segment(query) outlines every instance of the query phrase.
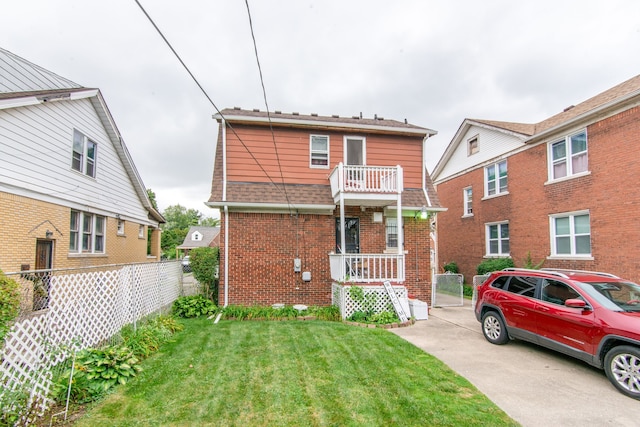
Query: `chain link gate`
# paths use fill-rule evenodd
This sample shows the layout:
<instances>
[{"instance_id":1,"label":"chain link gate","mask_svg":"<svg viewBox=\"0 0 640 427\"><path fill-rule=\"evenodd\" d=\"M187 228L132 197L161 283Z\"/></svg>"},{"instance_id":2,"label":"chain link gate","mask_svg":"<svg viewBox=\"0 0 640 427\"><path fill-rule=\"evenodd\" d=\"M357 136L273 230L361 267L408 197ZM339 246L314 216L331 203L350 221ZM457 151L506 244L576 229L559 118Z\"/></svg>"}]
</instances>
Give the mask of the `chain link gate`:
<instances>
[{"instance_id":1,"label":"chain link gate","mask_svg":"<svg viewBox=\"0 0 640 427\"><path fill-rule=\"evenodd\" d=\"M477 275L473 277L473 286L472 303L471 303L474 308L477 300L477 289L483 282L487 280L490 275L488 274L484 274L486 275Z\"/></svg>"},{"instance_id":2,"label":"chain link gate","mask_svg":"<svg viewBox=\"0 0 640 427\"><path fill-rule=\"evenodd\" d=\"M447 273L448 274L436 274L434 288L432 294L432 306L435 307L458 306L464 306L463 285L463 275Z\"/></svg>"}]
</instances>

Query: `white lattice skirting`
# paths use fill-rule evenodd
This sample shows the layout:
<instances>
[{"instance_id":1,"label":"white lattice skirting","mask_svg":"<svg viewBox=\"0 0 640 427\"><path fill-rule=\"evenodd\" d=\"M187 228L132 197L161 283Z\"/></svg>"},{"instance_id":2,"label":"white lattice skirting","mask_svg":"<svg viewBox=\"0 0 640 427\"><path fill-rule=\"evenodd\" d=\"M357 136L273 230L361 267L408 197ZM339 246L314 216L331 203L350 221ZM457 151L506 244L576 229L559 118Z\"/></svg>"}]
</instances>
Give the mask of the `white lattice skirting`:
<instances>
[{"instance_id":1,"label":"white lattice skirting","mask_svg":"<svg viewBox=\"0 0 640 427\"><path fill-rule=\"evenodd\" d=\"M351 298L349 290L352 286L339 284L334 282L332 285L332 304L338 306L343 319L350 317L354 312L367 310L361 304ZM374 313L380 313L386 311L393 311L393 306L391 300L383 285L377 286L360 286L363 290L365 296L373 294L376 298L372 298L375 302L373 309ZM405 286L394 286L392 287L399 299L408 299L408 292Z\"/></svg>"},{"instance_id":2,"label":"white lattice skirting","mask_svg":"<svg viewBox=\"0 0 640 427\"><path fill-rule=\"evenodd\" d=\"M70 274L52 274L50 281L48 308L33 313L16 321L5 340L0 368L0 394L6 391L28 391L30 396L29 406L39 408L36 415L41 416L50 404L49 395L51 387L52 371L55 366L69 357L70 351L98 346L109 341L126 325L170 307L174 300L180 296L182 283L181 265L176 262L138 264L114 267L103 271L79 270Z\"/></svg>"}]
</instances>

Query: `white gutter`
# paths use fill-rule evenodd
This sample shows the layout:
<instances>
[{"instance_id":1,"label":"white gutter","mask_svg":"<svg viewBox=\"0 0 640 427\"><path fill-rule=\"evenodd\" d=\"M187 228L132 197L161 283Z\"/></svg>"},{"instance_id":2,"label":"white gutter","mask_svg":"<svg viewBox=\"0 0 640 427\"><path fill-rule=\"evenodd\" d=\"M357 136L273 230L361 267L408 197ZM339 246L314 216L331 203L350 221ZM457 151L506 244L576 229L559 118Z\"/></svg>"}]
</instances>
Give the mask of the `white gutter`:
<instances>
[{"instance_id":1,"label":"white gutter","mask_svg":"<svg viewBox=\"0 0 640 427\"><path fill-rule=\"evenodd\" d=\"M226 123L223 118L221 122L222 134L223 165L222 178L222 201L225 203L223 207L225 223L224 254L224 307L228 307L228 296L229 264L229 220L228 207L226 203L227 178L226 176L227 172L226 153Z\"/></svg>"}]
</instances>

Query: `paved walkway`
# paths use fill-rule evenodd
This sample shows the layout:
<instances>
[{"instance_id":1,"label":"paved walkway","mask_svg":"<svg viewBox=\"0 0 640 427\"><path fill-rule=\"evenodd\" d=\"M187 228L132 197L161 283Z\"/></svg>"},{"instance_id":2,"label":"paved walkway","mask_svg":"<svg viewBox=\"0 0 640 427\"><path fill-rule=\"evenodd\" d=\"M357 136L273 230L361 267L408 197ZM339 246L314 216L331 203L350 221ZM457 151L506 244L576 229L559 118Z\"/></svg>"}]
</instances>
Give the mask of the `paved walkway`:
<instances>
[{"instance_id":1,"label":"paved walkway","mask_svg":"<svg viewBox=\"0 0 640 427\"><path fill-rule=\"evenodd\" d=\"M442 361L459 374L467 379L511 417L525 427L544 426L640 426L640 402L622 395L609 382L604 373L581 362L527 343L514 341L502 346L493 345L486 341L475 318L469 301L465 300L465 307L448 307L431 309L428 320L419 321L411 327L390 330Z\"/></svg>"}]
</instances>

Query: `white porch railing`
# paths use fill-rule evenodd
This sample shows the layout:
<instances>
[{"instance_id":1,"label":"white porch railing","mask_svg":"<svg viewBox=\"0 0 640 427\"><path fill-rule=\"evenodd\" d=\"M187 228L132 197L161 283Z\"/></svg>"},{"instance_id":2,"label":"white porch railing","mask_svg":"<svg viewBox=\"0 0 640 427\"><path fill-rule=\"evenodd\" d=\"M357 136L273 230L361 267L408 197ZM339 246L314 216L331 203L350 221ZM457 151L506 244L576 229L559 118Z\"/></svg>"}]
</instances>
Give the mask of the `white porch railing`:
<instances>
[{"instance_id":1,"label":"white porch railing","mask_svg":"<svg viewBox=\"0 0 640 427\"><path fill-rule=\"evenodd\" d=\"M340 192L375 193L400 193L403 189L403 172L401 166L395 166L391 167L383 166L364 166L344 165L340 162L334 169L330 176L331 187L333 197Z\"/></svg>"},{"instance_id":2,"label":"white porch railing","mask_svg":"<svg viewBox=\"0 0 640 427\"><path fill-rule=\"evenodd\" d=\"M330 254L331 278L338 282L351 282L362 283L381 282L386 280L397 283L405 282L405 265L404 254Z\"/></svg>"}]
</instances>

